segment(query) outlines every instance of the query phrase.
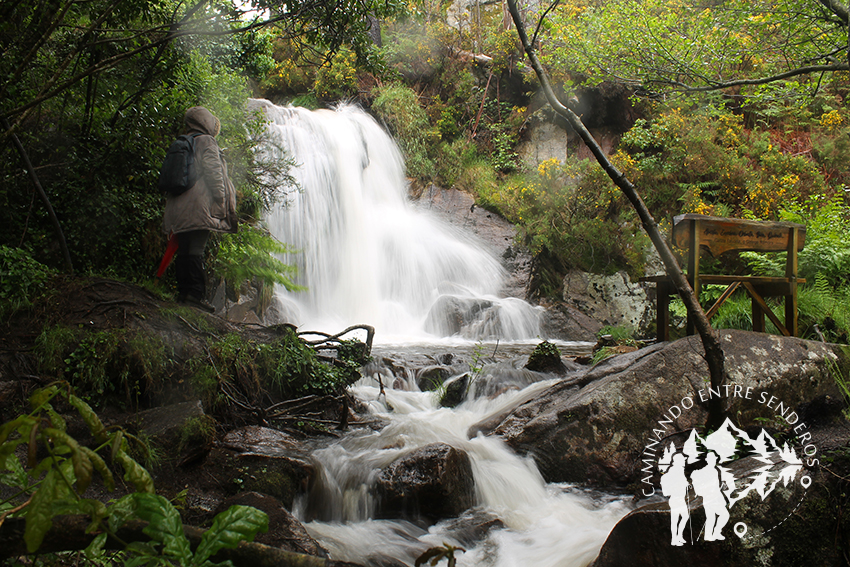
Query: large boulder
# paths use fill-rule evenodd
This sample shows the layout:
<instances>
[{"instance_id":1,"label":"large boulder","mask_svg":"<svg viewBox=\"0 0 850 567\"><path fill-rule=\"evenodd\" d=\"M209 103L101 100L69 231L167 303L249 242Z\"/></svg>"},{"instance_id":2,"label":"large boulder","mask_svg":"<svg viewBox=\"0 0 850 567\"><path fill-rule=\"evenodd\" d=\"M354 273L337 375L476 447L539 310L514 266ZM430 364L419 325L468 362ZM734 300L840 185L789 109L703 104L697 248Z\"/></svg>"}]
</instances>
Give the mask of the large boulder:
<instances>
[{"instance_id":1,"label":"large boulder","mask_svg":"<svg viewBox=\"0 0 850 567\"><path fill-rule=\"evenodd\" d=\"M427 445L397 459L379 473L376 487L379 498L378 516L384 518L406 518L433 523L440 519L458 516L474 504L474 478L470 459L466 452L443 443L436 443Z\"/></svg>"},{"instance_id":2,"label":"large boulder","mask_svg":"<svg viewBox=\"0 0 850 567\"><path fill-rule=\"evenodd\" d=\"M671 546L670 508L666 501L658 501L638 507L623 518L610 533L592 567L678 567L685 564L691 567L735 567L743 565L769 565L773 567L787 567L805 565L843 565L841 542L849 540L850 528L835 509L845 501L849 460L846 446L834 451L826 451L820 461L829 460L828 468L817 466L804 472L813 479L807 490L798 482L780 483L763 498L755 491L729 508L730 517L722 532L725 540L705 542L702 534L705 518L701 498L690 498L689 505L690 519L684 530L684 546ZM736 478L741 479L763 467L765 463L749 457L730 464ZM844 428L843 442L847 443L847 429Z\"/></svg>"},{"instance_id":3,"label":"large boulder","mask_svg":"<svg viewBox=\"0 0 850 567\"><path fill-rule=\"evenodd\" d=\"M655 310L652 298L648 292L648 284L632 282L626 273L621 271L609 276L572 270L565 277L563 283L563 302L573 306L589 317L606 325L631 327L640 333L644 333L654 321Z\"/></svg>"},{"instance_id":4,"label":"large boulder","mask_svg":"<svg viewBox=\"0 0 850 567\"><path fill-rule=\"evenodd\" d=\"M519 453L533 456L544 478L551 482L585 482L602 485L626 485L639 481L642 453L661 420L666 422L659 436L700 426L705 423L709 392L708 371L700 339L694 336L669 343L663 343L609 359L592 368L564 379L538 395L518 406L496 425L491 421L473 426L469 432L472 436L479 432L499 434ZM729 413L741 428L760 424L765 419L777 423L792 416L792 408L823 396L841 397L829 368L837 363L845 364L846 358L837 346L791 338L741 331L721 331L720 338L726 358L729 387L720 392Z\"/></svg>"},{"instance_id":5,"label":"large boulder","mask_svg":"<svg viewBox=\"0 0 850 567\"><path fill-rule=\"evenodd\" d=\"M230 432L211 450L198 477L201 489L231 495L245 491L254 491L274 496L290 509L296 496L306 492L315 470L309 459L310 449L299 440L283 432L265 427L248 426Z\"/></svg>"},{"instance_id":6,"label":"large boulder","mask_svg":"<svg viewBox=\"0 0 850 567\"><path fill-rule=\"evenodd\" d=\"M492 301L484 299L447 295L443 295L432 305L425 322L425 330L437 336L449 336L461 334L465 327L481 318L484 311L490 309L493 305Z\"/></svg>"},{"instance_id":7,"label":"large boulder","mask_svg":"<svg viewBox=\"0 0 850 567\"><path fill-rule=\"evenodd\" d=\"M300 522L284 507L282 502L271 496L255 492L243 492L227 499L220 504L215 513L219 513L228 509L233 505L250 506L258 509L266 513L269 519L269 531L257 534L254 540L259 543L298 553L322 557L328 557L327 551L311 536Z\"/></svg>"}]
</instances>

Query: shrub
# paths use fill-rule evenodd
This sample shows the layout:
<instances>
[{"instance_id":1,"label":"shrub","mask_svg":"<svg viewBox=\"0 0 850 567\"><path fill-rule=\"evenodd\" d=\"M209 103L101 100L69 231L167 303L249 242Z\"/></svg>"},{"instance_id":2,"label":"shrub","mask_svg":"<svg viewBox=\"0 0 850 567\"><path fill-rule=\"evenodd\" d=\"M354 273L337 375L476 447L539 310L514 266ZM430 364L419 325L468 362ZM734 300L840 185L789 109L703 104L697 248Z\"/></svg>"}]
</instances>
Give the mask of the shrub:
<instances>
[{"instance_id":1,"label":"shrub","mask_svg":"<svg viewBox=\"0 0 850 567\"><path fill-rule=\"evenodd\" d=\"M20 308L31 306L33 300L44 290L44 285L51 273L50 269L32 258L26 250L19 248L13 248L0 244L0 316L4 316Z\"/></svg>"},{"instance_id":2,"label":"shrub","mask_svg":"<svg viewBox=\"0 0 850 567\"><path fill-rule=\"evenodd\" d=\"M431 180L434 175L434 164L429 155L429 145L436 138L430 130L430 125L425 111L420 105L417 94L411 88L396 84L376 89L373 109L395 137L405 159L408 175L421 180Z\"/></svg>"}]
</instances>

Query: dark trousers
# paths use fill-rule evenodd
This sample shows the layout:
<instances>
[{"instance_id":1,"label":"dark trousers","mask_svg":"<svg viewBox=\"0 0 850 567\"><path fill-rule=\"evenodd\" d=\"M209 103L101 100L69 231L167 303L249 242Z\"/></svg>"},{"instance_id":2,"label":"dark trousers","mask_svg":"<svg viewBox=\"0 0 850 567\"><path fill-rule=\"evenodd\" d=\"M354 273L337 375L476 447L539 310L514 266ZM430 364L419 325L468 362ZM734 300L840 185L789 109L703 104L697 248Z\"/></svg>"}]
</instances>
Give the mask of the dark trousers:
<instances>
[{"instance_id":1,"label":"dark trousers","mask_svg":"<svg viewBox=\"0 0 850 567\"><path fill-rule=\"evenodd\" d=\"M188 295L199 299L204 299L206 295L205 276L204 264L203 260L205 247L210 233L208 230L196 230L177 234L178 248L175 260L175 266L179 300L185 299Z\"/></svg>"}]
</instances>

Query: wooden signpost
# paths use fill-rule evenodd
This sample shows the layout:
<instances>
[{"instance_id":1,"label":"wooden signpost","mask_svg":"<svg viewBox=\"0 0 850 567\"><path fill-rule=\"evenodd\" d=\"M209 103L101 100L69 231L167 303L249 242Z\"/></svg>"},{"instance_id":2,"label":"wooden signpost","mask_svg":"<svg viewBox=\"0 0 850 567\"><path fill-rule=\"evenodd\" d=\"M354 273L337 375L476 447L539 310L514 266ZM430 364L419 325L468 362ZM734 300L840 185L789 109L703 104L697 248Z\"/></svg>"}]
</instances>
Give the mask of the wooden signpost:
<instances>
[{"instance_id":1,"label":"wooden signpost","mask_svg":"<svg viewBox=\"0 0 850 567\"><path fill-rule=\"evenodd\" d=\"M742 287L752 299L753 331L765 332L765 315L784 336L796 336L798 332L797 317L797 285L805 281L797 278L798 266L798 252L804 248L806 231L805 226L798 223L759 221L714 217L692 214L674 217L673 241L676 246L688 251L686 268L688 280L698 297L701 285L716 284L727 285L726 289L706 313L709 320L734 291ZM699 270L700 252L704 248L714 257L725 252L750 250L760 252L787 251L785 277L746 276L742 275L702 275ZM659 341L669 340L669 297L677 292L666 275L646 278L641 280L656 283L657 295L657 337ZM765 302L764 297L783 297L785 310L784 325ZM687 334L694 334L693 325L689 317Z\"/></svg>"}]
</instances>

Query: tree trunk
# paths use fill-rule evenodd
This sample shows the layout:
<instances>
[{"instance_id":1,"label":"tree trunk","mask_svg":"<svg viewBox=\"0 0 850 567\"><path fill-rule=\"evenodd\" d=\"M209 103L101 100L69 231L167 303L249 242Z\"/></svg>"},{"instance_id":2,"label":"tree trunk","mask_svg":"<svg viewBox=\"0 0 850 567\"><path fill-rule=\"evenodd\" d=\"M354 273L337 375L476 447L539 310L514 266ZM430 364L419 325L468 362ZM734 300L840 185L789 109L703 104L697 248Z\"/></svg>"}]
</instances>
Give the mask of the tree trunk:
<instances>
[{"instance_id":1,"label":"tree trunk","mask_svg":"<svg viewBox=\"0 0 850 567\"><path fill-rule=\"evenodd\" d=\"M3 126L9 134L24 164L26 170L42 201L47 211L53 225L60 248L62 252L66 270L69 274L73 274L73 267L66 241L61 226L50 201L42 186L25 149L16 134L11 131L11 127L5 117L2 121Z\"/></svg>"},{"instance_id":2,"label":"tree trunk","mask_svg":"<svg viewBox=\"0 0 850 567\"><path fill-rule=\"evenodd\" d=\"M548 102L555 112L566 120L578 134L607 174L629 200L638 214L644 228L664 263L667 273L673 282L689 313L701 338L709 371L711 387L716 390L726 381L725 358L719 341L687 280L666 241L661 234L655 221L633 184L614 166L578 116L569 108L560 102L551 85L548 75L537 57L534 46L530 42L516 4L516 0L507 0L508 6L522 45L537 76ZM707 427L716 428L722 424L724 410L721 398L714 396L709 401Z\"/></svg>"}]
</instances>

